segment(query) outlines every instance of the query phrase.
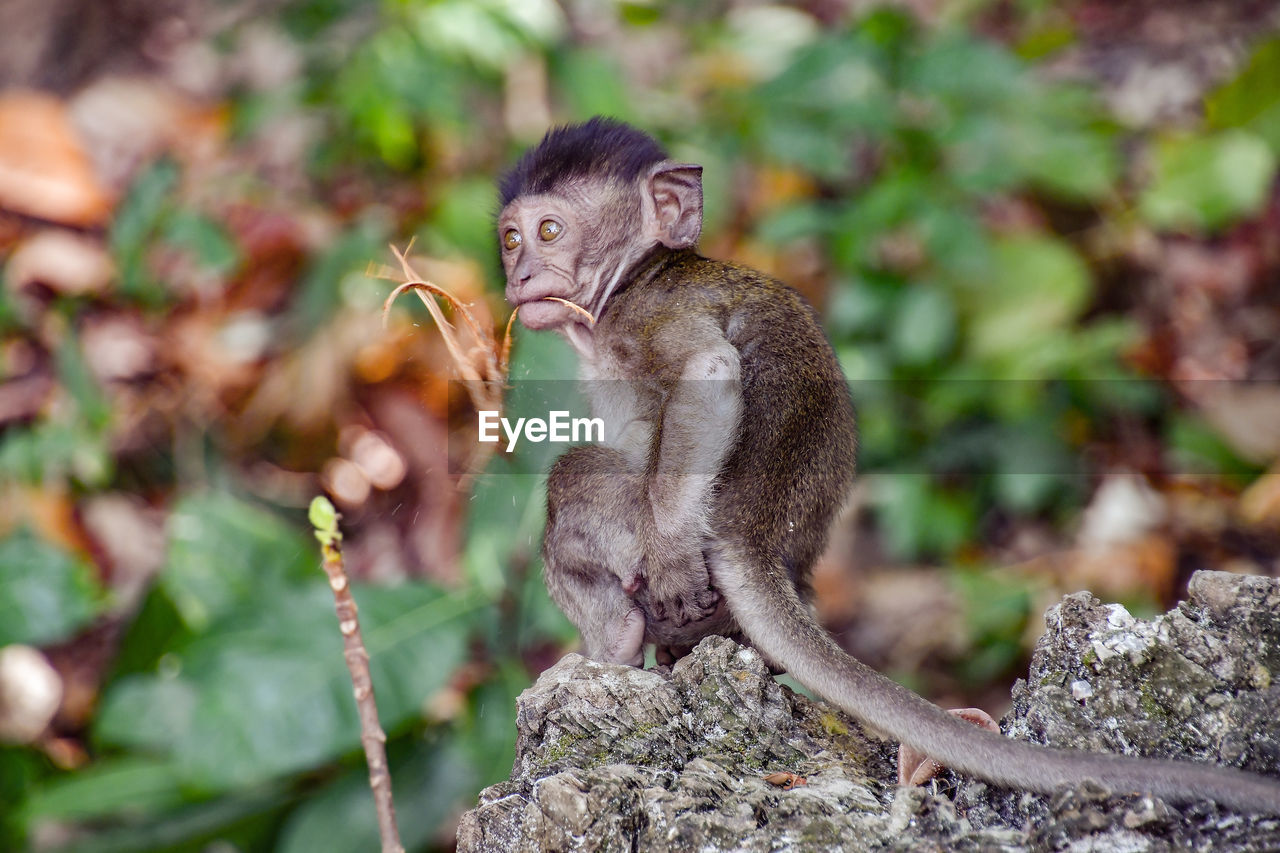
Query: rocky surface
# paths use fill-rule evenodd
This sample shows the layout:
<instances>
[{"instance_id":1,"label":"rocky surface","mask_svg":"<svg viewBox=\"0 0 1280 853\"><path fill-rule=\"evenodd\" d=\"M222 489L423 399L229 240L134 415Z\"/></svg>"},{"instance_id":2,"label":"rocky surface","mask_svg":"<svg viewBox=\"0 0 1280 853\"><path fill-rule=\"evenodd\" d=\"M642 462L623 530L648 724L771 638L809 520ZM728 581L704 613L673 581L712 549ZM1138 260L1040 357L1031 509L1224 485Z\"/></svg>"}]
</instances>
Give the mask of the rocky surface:
<instances>
[{"instance_id":1,"label":"rocky surface","mask_svg":"<svg viewBox=\"0 0 1280 853\"><path fill-rule=\"evenodd\" d=\"M478 807L464 815L457 836L462 851L627 850L1243 850L1280 850L1280 818L1241 816L1207 802L1181 810L1141 794L1114 795L1089 783L1046 796L1010 791L945 773L923 788L896 788L893 746L876 738L847 716L779 685L754 650L711 637L669 670L645 671L566 656L519 698L517 756L511 779L482 791ZM1151 621L1136 620L1118 605L1102 604L1085 592L1069 596L1046 614L1047 631L1037 647L1028 679L1014 686L1014 708L1001 725L1005 735L1054 745L1221 762L1280 777L1280 685L1272 686L1280 665L1280 580L1205 572L1192 579L1190 601ZM787 788L788 773L805 779Z\"/></svg>"}]
</instances>

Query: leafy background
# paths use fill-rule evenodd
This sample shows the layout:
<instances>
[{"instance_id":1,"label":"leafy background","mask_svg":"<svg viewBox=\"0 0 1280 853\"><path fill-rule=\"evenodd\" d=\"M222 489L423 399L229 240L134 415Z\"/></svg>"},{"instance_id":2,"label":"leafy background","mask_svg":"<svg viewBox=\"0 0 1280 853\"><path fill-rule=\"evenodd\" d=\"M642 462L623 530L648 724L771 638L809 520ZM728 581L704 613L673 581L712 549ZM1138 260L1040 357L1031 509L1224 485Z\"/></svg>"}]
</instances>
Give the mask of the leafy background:
<instances>
[{"instance_id":1,"label":"leafy background","mask_svg":"<svg viewBox=\"0 0 1280 853\"><path fill-rule=\"evenodd\" d=\"M0 777L0 848L46 850L370 850L375 826L332 606L301 509L320 490L340 504L391 757L400 822L410 849L449 848L456 815L511 768L515 695L575 641L541 586L537 553L547 444L492 458L481 473L461 428L473 417L426 313L403 302L383 329L379 309L391 285L364 272L413 236L417 267L500 329L504 316L492 231L494 176L552 123L607 113L639 123L707 171L705 253L753 264L796 285L821 309L861 410L863 479L816 575L819 613L850 650L943 703L1002 709L1050 602L1080 587L1146 612L1169 606L1195 568L1280 574L1280 14L1275 3L920 0L898 4L433 0L142 3L13 0L0 15L0 259ZM517 334L513 379L569 377L573 359L553 337ZM39 713L40 684L60 689L60 700Z\"/></svg>"}]
</instances>

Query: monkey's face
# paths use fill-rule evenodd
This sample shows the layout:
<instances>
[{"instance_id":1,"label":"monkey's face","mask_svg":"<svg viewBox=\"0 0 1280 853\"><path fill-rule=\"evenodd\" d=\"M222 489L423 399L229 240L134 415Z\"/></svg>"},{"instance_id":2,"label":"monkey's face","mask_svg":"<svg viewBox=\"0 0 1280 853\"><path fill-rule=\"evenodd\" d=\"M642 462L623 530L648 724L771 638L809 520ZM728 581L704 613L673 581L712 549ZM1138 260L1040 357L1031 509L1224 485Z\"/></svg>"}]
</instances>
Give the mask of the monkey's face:
<instances>
[{"instance_id":1,"label":"monkey's face","mask_svg":"<svg viewBox=\"0 0 1280 853\"><path fill-rule=\"evenodd\" d=\"M563 194L543 194L517 197L502 210L498 223L498 235L502 260L506 276L506 299L518 308L521 322L529 329L554 328L574 320L576 312L563 304L544 300L550 296L568 300L582 305L590 300L582 269L585 223L584 218Z\"/></svg>"}]
</instances>

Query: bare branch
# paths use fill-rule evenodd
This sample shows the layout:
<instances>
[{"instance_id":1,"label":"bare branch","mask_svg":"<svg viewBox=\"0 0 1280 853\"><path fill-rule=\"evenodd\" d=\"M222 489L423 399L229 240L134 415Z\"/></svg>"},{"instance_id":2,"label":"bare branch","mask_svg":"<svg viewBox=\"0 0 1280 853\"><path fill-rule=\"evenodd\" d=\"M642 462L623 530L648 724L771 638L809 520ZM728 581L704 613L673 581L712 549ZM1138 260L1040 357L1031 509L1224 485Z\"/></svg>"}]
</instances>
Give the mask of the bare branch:
<instances>
[{"instance_id":1,"label":"bare branch","mask_svg":"<svg viewBox=\"0 0 1280 853\"><path fill-rule=\"evenodd\" d=\"M334 595L335 607L344 645L344 655L351 678L361 726L361 741L367 760L383 853L404 853L396 823L390 776L385 749L386 736L379 722L369 666L369 657L361 636L357 606L351 594L341 555L342 535L336 523L340 517L329 500L321 496L312 501L309 514L317 538L322 545L323 565Z\"/></svg>"}]
</instances>

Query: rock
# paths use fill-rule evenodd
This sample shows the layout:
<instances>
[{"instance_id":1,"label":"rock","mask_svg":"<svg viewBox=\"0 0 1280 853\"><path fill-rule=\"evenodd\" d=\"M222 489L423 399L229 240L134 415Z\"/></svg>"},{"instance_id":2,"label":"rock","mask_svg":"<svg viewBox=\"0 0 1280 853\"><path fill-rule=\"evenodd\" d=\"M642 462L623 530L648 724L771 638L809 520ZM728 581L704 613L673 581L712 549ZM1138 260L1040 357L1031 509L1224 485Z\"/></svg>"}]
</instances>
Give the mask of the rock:
<instances>
[{"instance_id":1,"label":"rock","mask_svg":"<svg viewBox=\"0 0 1280 853\"><path fill-rule=\"evenodd\" d=\"M1144 794L1110 792L1090 782L1047 796L999 788L946 771L925 788L895 788L895 744L882 741L844 714L779 684L754 650L711 636L671 668L648 671L594 662L572 653L544 673L518 700L517 755L511 778L482 792L478 806L463 816L457 833L460 851L625 850L1171 850L1280 850L1280 818L1241 816L1207 802L1179 810ZM1280 580L1203 572L1191 579L1191 600L1150 621L1137 620L1117 605L1102 604L1087 593L1072 594L1050 610L1026 680L1015 684L1013 709L1001 725L1005 735L1052 745L1219 762L1280 777L1280 686L1272 687L1272 673L1280 669ZM804 778L787 789L788 773Z\"/></svg>"}]
</instances>

